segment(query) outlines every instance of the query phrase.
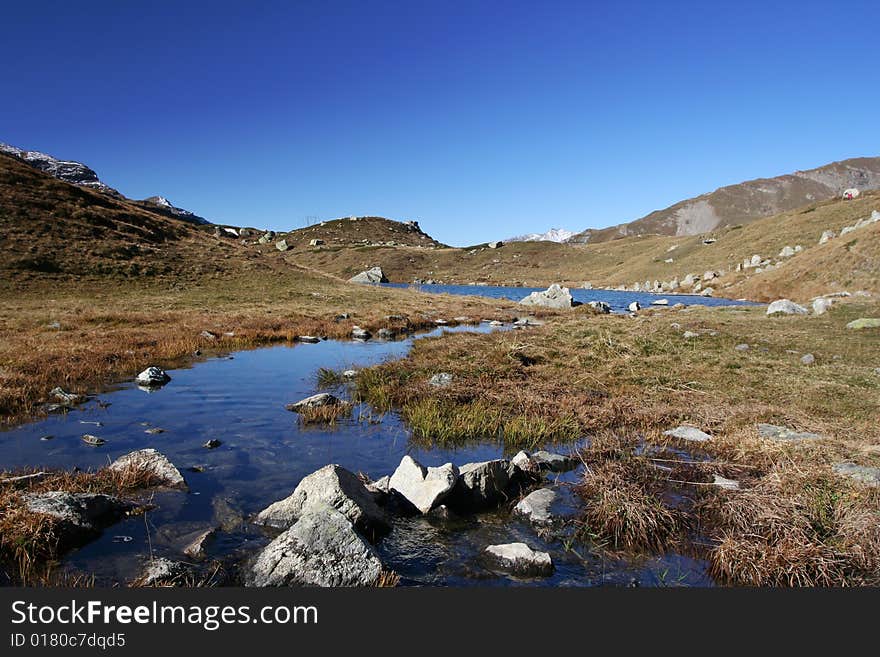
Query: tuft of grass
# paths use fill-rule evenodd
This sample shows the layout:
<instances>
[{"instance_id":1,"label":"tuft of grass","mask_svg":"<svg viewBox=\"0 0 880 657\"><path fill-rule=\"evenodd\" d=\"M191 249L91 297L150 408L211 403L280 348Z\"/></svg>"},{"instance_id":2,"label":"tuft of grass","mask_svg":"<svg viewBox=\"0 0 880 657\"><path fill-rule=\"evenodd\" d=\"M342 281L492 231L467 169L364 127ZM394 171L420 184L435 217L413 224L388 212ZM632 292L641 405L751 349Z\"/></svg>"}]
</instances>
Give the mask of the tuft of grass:
<instances>
[{"instance_id":1,"label":"tuft of grass","mask_svg":"<svg viewBox=\"0 0 880 657\"><path fill-rule=\"evenodd\" d=\"M317 378L318 386L322 388L334 387L342 384L344 380L342 376L341 372L331 369L322 367L317 370Z\"/></svg>"},{"instance_id":2,"label":"tuft of grass","mask_svg":"<svg viewBox=\"0 0 880 657\"><path fill-rule=\"evenodd\" d=\"M351 416L352 404L343 401L336 404L331 404L314 407L307 407L298 411L299 422L304 425L322 424L327 425L335 425L339 418Z\"/></svg>"}]
</instances>

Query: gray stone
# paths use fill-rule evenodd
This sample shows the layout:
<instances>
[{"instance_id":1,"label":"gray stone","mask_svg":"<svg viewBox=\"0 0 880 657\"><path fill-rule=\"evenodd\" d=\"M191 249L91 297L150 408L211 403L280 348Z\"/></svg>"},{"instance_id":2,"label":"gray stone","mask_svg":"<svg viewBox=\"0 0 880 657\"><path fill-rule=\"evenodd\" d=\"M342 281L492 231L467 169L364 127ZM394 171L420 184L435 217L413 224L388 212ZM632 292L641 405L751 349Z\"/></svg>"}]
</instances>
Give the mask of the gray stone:
<instances>
[{"instance_id":1,"label":"gray stone","mask_svg":"<svg viewBox=\"0 0 880 657\"><path fill-rule=\"evenodd\" d=\"M638 312L641 308L641 306L638 301L632 301L628 306L628 310L631 312Z\"/></svg>"},{"instance_id":2,"label":"gray stone","mask_svg":"<svg viewBox=\"0 0 880 657\"><path fill-rule=\"evenodd\" d=\"M529 576L549 576L553 571L553 565L549 554L545 552L535 551L524 543L509 543L511 544L492 545L487 547L484 553L492 564L514 575Z\"/></svg>"},{"instance_id":3,"label":"gray stone","mask_svg":"<svg viewBox=\"0 0 880 657\"><path fill-rule=\"evenodd\" d=\"M807 432L799 432L787 427L763 423L758 424L758 432L761 437L778 441L791 442L795 442L807 440L815 440L823 437L819 434Z\"/></svg>"},{"instance_id":4,"label":"gray stone","mask_svg":"<svg viewBox=\"0 0 880 657\"><path fill-rule=\"evenodd\" d=\"M298 521L264 548L246 570L244 579L247 586L310 586L333 587L369 586L377 581L383 570L382 564L375 550L357 534L349 519L332 506L321 502L313 502L302 514Z\"/></svg>"},{"instance_id":5,"label":"gray stone","mask_svg":"<svg viewBox=\"0 0 880 657\"><path fill-rule=\"evenodd\" d=\"M427 513L445 499L453 489L459 477L459 471L453 464L449 463L439 467L426 468L406 454L388 482L389 489L395 491L408 501L423 514Z\"/></svg>"},{"instance_id":6,"label":"gray stone","mask_svg":"<svg viewBox=\"0 0 880 657\"><path fill-rule=\"evenodd\" d=\"M154 366L151 366L138 374L135 380L138 385L146 387L158 387L166 384L171 380L170 376L162 369Z\"/></svg>"},{"instance_id":7,"label":"gray stone","mask_svg":"<svg viewBox=\"0 0 880 657\"><path fill-rule=\"evenodd\" d=\"M851 479L862 484L873 487L880 486L880 468L859 465L851 462L834 463L833 469L834 473Z\"/></svg>"},{"instance_id":8,"label":"gray stone","mask_svg":"<svg viewBox=\"0 0 880 657\"><path fill-rule=\"evenodd\" d=\"M666 306L670 305L668 299L662 298L664 299L657 299L652 301L650 305L661 306Z\"/></svg>"},{"instance_id":9,"label":"gray stone","mask_svg":"<svg viewBox=\"0 0 880 657\"><path fill-rule=\"evenodd\" d=\"M808 314L808 310L805 308L787 299L780 299L769 304L766 313L767 315L782 314Z\"/></svg>"},{"instance_id":10,"label":"gray stone","mask_svg":"<svg viewBox=\"0 0 880 657\"><path fill-rule=\"evenodd\" d=\"M580 463L579 459L571 456L566 456L556 453L541 450L534 453L530 456L531 461L542 471L565 472L575 469Z\"/></svg>"},{"instance_id":11,"label":"gray stone","mask_svg":"<svg viewBox=\"0 0 880 657\"><path fill-rule=\"evenodd\" d=\"M880 328L880 318L861 318L850 322L846 326L847 329L858 330L869 328Z\"/></svg>"},{"instance_id":12,"label":"gray stone","mask_svg":"<svg viewBox=\"0 0 880 657\"><path fill-rule=\"evenodd\" d=\"M524 517L531 521L534 525L543 526L550 525L558 519L552 510L552 505L558 499L558 494L552 488L543 488L532 492L520 501L514 508L515 513Z\"/></svg>"},{"instance_id":13,"label":"gray stone","mask_svg":"<svg viewBox=\"0 0 880 657\"><path fill-rule=\"evenodd\" d=\"M184 564L161 557L150 559L143 572L133 585L140 587L156 587L181 586L185 584L186 577L189 573L189 569Z\"/></svg>"},{"instance_id":14,"label":"gray stone","mask_svg":"<svg viewBox=\"0 0 880 657\"><path fill-rule=\"evenodd\" d=\"M320 338L316 336L306 335L297 336L297 341L303 343L316 344L320 342Z\"/></svg>"},{"instance_id":15,"label":"gray stone","mask_svg":"<svg viewBox=\"0 0 880 657\"><path fill-rule=\"evenodd\" d=\"M300 516L308 505L318 502L328 504L339 510L344 516L362 531L386 528L387 524L383 513L376 503L371 493L356 475L336 464L331 464L303 478L290 496L271 505L259 513L255 519L255 523L268 525L283 529L290 527Z\"/></svg>"},{"instance_id":16,"label":"gray stone","mask_svg":"<svg viewBox=\"0 0 880 657\"><path fill-rule=\"evenodd\" d=\"M816 359L813 354L809 353L804 355L800 358L800 362L804 365L808 366L814 364Z\"/></svg>"},{"instance_id":17,"label":"gray stone","mask_svg":"<svg viewBox=\"0 0 880 657\"><path fill-rule=\"evenodd\" d=\"M603 314L610 314L612 311L611 306L607 303L603 301L598 301L594 300L587 303L591 308Z\"/></svg>"},{"instance_id":18,"label":"gray stone","mask_svg":"<svg viewBox=\"0 0 880 657\"><path fill-rule=\"evenodd\" d=\"M711 436L697 428L684 425L682 425L670 430L663 431L663 435L669 436L692 442L702 442L711 440Z\"/></svg>"},{"instance_id":19,"label":"gray stone","mask_svg":"<svg viewBox=\"0 0 880 657\"><path fill-rule=\"evenodd\" d=\"M63 491L54 491L44 493L23 495L23 499L29 511L50 516L57 520L56 535L61 549L66 549L84 544L98 535L105 528L122 519L133 506L113 496L94 493L71 493Z\"/></svg>"},{"instance_id":20,"label":"gray stone","mask_svg":"<svg viewBox=\"0 0 880 657\"><path fill-rule=\"evenodd\" d=\"M217 528L213 528L200 532L183 550L184 554L190 558L200 560L206 557L208 547L215 540L217 532Z\"/></svg>"},{"instance_id":21,"label":"gray stone","mask_svg":"<svg viewBox=\"0 0 880 657\"><path fill-rule=\"evenodd\" d=\"M749 350L750 346L749 345L745 343L741 343L741 344L736 345L734 349L738 351L744 352Z\"/></svg>"},{"instance_id":22,"label":"gray stone","mask_svg":"<svg viewBox=\"0 0 880 657\"><path fill-rule=\"evenodd\" d=\"M315 408L323 406L334 406L343 403L340 399L329 393L319 393L306 398L297 402L286 405L286 410L294 412L301 412L302 410Z\"/></svg>"},{"instance_id":23,"label":"gray stone","mask_svg":"<svg viewBox=\"0 0 880 657\"><path fill-rule=\"evenodd\" d=\"M717 474L714 474L712 483L716 486L725 490L739 490L740 486L738 481L729 479Z\"/></svg>"},{"instance_id":24,"label":"gray stone","mask_svg":"<svg viewBox=\"0 0 880 657\"><path fill-rule=\"evenodd\" d=\"M349 282L364 284L370 284L387 283L388 280L381 268L377 266L360 273L349 279Z\"/></svg>"},{"instance_id":25,"label":"gray stone","mask_svg":"<svg viewBox=\"0 0 880 657\"><path fill-rule=\"evenodd\" d=\"M429 384L436 387L443 387L447 386L452 383L454 378L452 374L444 372L438 373L432 376L429 381Z\"/></svg>"},{"instance_id":26,"label":"gray stone","mask_svg":"<svg viewBox=\"0 0 880 657\"><path fill-rule=\"evenodd\" d=\"M575 305L574 300L568 288L553 284L545 291L534 292L519 302L521 305L532 306L537 306L558 309L570 308Z\"/></svg>"},{"instance_id":27,"label":"gray stone","mask_svg":"<svg viewBox=\"0 0 880 657\"><path fill-rule=\"evenodd\" d=\"M369 340L371 336L369 331L358 326L353 326L351 333L352 338L356 340Z\"/></svg>"},{"instance_id":28,"label":"gray stone","mask_svg":"<svg viewBox=\"0 0 880 657\"><path fill-rule=\"evenodd\" d=\"M133 470L141 472L148 472L161 481L163 485L178 488L186 488L187 484L179 470L175 467L165 455L152 448L147 448L126 454L118 458L107 467L110 471L123 472L127 470Z\"/></svg>"},{"instance_id":29,"label":"gray stone","mask_svg":"<svg viewBox=\"0 0 880 657\"><path fill-rule=\"evenodd\" d=\"M836 233L832 230L827 230L822 233L820 237L819 244L824 244L835 237Z\"/></svg>"},{"instance_id":30,"label":"gray stone","mask_svg":"<svg viewBox=\"0 0 880 657\"><path fill-rule=\"evenodd\" d=\"M511 483L512 476L518 473L518 469L512 467L509 461L504 459L498 459L489 461L462 465L459 469L459 476L449 496L447 504L452 510L469 512L496 505L508 498L508 489Z\"/></svg>"},{"instance_id":31,"label":"gray stone","mask_svg":"<svg viewBox=\"0 0 880 657\"><path fill-rule=\"evenodd\" d=\"M684 332L683 337L686 339L691 339L700 337L700 333L688 330Z\"/></svg>"},{"instance_id":32,"label":"gray stone","mask_svg":"<svg viewBox=\"0 0 880 657\"><path fill-rule=\"evenodd\" d=\"M50 391L50 395L60 403L66 406L72 406L86 401L86 396L68 392L60 387L55 387Z\"/></svg>"},{"instance_id":33,"label":"gray stone","mask_svg":"<svg viewBox=\"0 0 880 657\"><path fill-rule=\"evenodd\" d=\"M813 300L812 307L814 315L821 315L827 312L831 307L833 303L833 299L822 297L820 297Z\"/></svg>"},{"instance_id":34,"label":"gray stone","mask_svg":"<svg viewBox=\"0 0 880 657\"><path fill-rule=\"evenodd\" d=\"M309 241L309 246L313 247L322 245L324 244L324 240L320 239L313 239Z\"/></svg>"}]
</instances>

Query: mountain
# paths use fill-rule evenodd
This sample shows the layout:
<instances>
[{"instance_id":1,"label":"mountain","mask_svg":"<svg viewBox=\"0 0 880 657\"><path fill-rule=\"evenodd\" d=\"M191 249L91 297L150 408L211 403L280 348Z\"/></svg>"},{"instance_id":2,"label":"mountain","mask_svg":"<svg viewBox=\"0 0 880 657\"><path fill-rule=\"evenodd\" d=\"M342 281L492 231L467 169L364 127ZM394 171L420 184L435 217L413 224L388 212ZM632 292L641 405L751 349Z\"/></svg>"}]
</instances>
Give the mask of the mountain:
<instances>
[{"instance_id":1,"label":"mountain","mask_svg":"<svg viewBox=\"0 0 880 657\"><path fill-rule=\"evenodd\" d=\"M445 246L424 232L417 221L408 221L402 222L375 216L353 216L324 221L283 234L285 241L292 247L299 246L308 247L313 240L319 240L322 246L337 247L360 247L399 246L433 248Z\"/></svg>"},{"instance_id":2,"label":"mountain","mask_svg":"<svg viewBox=\"0 0 880 657\"><path fill-rule=\"evenodd\" d=\"M563 229L552 228L544 233L533 233L511 238L503 241L510 242L541 241L559 242L558 243L567 241L575 235L575 232Z\"/></svg>"},{"instance_id":3,"label":"mountain","mask_svg":"<svg viewBox=\"0 0 880 657\"><path fill-rule=\"evenodd\" d=\"M880 156L844 160L816 168L771 178L762 178L720 188L710 193L682 201L662 210L655 211L635 221L603 229L588 229L572 237L569 241L583 243L605 242L628 236L653 234L679 236L698 235L728 226L743 224L762 218L780 214L816 202L840 196L845 189L856 188L862 191L880 189Z\"/></svg>"},{"instance_id":4,"label":"mountain","mask_svg":"<svg viewBox=\"0 0 880 657\"><path fill-rule=\"evenodd\" d=\"M25 150L11 145L0 142L0 153L17 158L30 166L65 182L88 188L117 199L129 201L134 203L152 205L161 209L164 214L195 223L204 224L211 223L207 220L189 211L173 206L166 198L159 196L155 196L139 201L128 199L115 189L102 182L95 171L81 162L69 160L62 160L41 152Z\"/></svg>"}]
</instances>

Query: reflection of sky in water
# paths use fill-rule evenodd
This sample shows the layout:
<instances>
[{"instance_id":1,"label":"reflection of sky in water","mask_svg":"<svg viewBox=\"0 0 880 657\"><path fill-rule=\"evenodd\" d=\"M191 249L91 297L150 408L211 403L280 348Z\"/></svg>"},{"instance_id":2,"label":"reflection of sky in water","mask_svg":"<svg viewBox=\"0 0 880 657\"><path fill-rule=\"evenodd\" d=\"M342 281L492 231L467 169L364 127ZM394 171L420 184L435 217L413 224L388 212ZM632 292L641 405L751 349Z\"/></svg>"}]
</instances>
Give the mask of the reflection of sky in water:
<instances>
[{"instance_id":1,"label":"reflection of sky in water","mask_svg":"<svg viewBox=\"0 0 880 657\"><path fill-rule=\"evenodd\" d=\"M186 537L217 523L228 526L214 550L218 554L239 549L243 554L265 542L265 535L235 522L288 495L303 477L331 462L375 478L392 472L406 452L427 465L485 460L502 456L502 446L494 441L462 447L456 450L408 448L408 432L395 414L386 414L379 423L357 422L357 413L333 427L300 427L296 414L284 410L286 404L317 392L316 371L321 367L339 370L370 365L405 355L412 341L337 342L261 348L201 362L190 368L169 371L173 381L150 394L129 383L99 397L112 405L102 410L95 400L64 416L54 416L0 433L0 469L30 466L94 469L129 451L152 446L166 455L184 474L190 486L189 494L160 492L154 498L158 508L144 517L127 520L107 530L102 537L67 558L71 565L110 579L134 577L143 556L151 550L178 559ZM524 524L496 513L483 515L455 528L420 518L400 523L378 546L388 566L408 579L447 584L512 584L517 580L488 576L475 562L475 557L487 544L523 540L535 548L550 549L559 568L552 578L530 581L541 585L628 583L634 576L647 584L672 561L675 571L678 559L671 556L655 567L601 563L583 551L588 567L572 553L565 554L560 544L546 545ZM107 440L103 447L90 447L80 440L85 432ZM698 566L685 583L704 583L703 566ZM210 438L222 441L220 448L208 450L201 446ZM433 332L489 329L486 325ZM161 427L164 433L146 434L150 427ZM204 472L188 472L192 466L204 466Z\"/></svg>"}]
</instances>

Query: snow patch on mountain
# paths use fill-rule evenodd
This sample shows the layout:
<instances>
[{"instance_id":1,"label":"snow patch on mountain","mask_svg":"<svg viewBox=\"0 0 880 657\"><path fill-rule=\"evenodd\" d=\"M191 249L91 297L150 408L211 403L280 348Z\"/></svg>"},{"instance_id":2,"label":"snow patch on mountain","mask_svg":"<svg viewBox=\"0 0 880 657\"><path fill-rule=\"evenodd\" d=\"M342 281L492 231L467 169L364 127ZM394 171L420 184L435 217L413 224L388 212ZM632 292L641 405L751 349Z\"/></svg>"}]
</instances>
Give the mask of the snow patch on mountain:
<instances>
[{"instance_id":1,"label":"snow patch on mountain","mask_svg":"<svg viewBox=\"0 0 880 657\"><path fill-rule=\"evenodd\" d=\"M512 242L535 241L539 241L564 242L571 238L575 233L566 229L552 228L544 233L533 233L516 237L510 238L504 241Z\"/></svg>"}]
</instances>

